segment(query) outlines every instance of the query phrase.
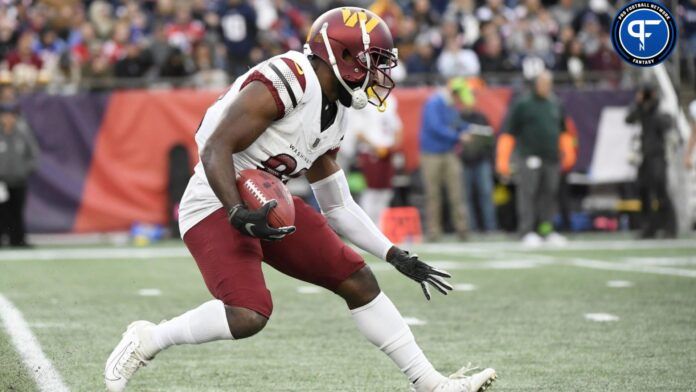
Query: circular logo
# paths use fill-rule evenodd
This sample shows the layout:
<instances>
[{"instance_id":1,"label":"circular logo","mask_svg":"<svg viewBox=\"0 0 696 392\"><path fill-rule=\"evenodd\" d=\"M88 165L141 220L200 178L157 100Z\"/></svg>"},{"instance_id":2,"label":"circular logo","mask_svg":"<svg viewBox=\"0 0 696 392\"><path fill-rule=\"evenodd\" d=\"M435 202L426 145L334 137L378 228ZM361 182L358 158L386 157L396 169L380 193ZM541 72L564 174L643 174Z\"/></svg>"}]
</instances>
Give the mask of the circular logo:
<instances>
[{"instance_id":1,"label":"circular logo","mask_svg":"<svg viewBox=\"0 0 696 392\"><path fill-rule=\"evenodd\" d=\"M670 54L676 45L677 35L676 23L670 11L661 4L649 1L638 1L626 5L618 12L613 21L611 35L613 45L617 53L626 61L633 65L645 67L654 66L664 61Z\"/></svg>"}]
</instances>

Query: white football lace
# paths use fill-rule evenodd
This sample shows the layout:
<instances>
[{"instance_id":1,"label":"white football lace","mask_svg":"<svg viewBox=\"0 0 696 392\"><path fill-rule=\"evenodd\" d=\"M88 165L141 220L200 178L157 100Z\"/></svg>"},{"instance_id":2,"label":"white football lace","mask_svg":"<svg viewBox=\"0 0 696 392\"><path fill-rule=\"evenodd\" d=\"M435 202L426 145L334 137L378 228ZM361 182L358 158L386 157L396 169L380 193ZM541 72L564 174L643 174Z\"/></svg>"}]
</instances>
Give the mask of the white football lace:
<instances>
[{"instance_id":1,"label":"white football lace","mask_svg":"<svg viewBox=\"0 0 696 392\"><path fill-rule=\"evenodd\" d=\"M268 201L258 187L254 184L252 180L247 180L244 184L245 186L254 196L261 204L265 204Z\"/></svg>"},{"instance_id":2,"label":"white football lace","mask_svg":"<svg viewBox=\"0 0 696 392\"><path fill-rule=\"evenodd\" d=\"M464 378L469 377L471 372L481 369L479 367L473 366L472 368L471 363L468 363L468 364L460 369L448 377L451 379L460 379Z\"/></svg>"},{"instance_id":3,"label":"white football lace","mask_svg":"<svg viewBox=\"0 0 696 392\"><path fill-rule=\"evenodd\" d=\"M142 366L147 366L148 362L144 357L137 349L138 348L133 348L131 352L127 355L123 355L120 365L123 370L121 374L123 376L127 379L130 379L137 370ZM125 358L125 361L122 360Z\"/></svg>"}]
</instances>

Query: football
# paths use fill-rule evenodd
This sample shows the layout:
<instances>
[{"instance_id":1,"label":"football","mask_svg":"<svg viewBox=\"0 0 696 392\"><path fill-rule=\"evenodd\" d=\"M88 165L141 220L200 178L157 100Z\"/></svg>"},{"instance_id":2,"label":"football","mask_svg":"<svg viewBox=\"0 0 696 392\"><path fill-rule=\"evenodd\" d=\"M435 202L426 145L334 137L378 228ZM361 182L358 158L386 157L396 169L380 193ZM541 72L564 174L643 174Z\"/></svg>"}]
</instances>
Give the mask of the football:
<instances>
[{"instance_id":1,"label":"football","mask_svg":"<svg viewBox=\"0 0 696 392\"><path fill-rule=\"evenodd\" d=\"M247 207L252 210L257 209L270 200L277 200L277 206L270 211L268 218L269 225L276 228L294 225L295 211L291 194L285 185L276 177L264 171L255 169L245 169L240 172L236 182L239 194Z\"/></svg>"}]
</instances>

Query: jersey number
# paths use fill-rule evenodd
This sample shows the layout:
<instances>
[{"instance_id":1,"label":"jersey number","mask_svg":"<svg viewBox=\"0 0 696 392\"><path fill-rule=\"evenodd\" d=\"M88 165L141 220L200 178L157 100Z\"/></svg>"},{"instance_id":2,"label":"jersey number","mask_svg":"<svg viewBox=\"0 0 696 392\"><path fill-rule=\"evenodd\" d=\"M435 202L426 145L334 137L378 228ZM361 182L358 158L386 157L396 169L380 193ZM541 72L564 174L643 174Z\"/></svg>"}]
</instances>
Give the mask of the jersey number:
<instances>
[{"instance_id":1,"label":"jersey number","mask_svg":"<svg viewBox=\"0 0 696 392\"><path fill-rule=\"evenodd\" d=\"M297 161L291 156L287 154L280 154L269 158L261 164L264 166L260 169L279 177L286 176L284 177L297 178L304 174L306 168L297 173L293 174L297 168Z\"/></svg>"}]
</instances>

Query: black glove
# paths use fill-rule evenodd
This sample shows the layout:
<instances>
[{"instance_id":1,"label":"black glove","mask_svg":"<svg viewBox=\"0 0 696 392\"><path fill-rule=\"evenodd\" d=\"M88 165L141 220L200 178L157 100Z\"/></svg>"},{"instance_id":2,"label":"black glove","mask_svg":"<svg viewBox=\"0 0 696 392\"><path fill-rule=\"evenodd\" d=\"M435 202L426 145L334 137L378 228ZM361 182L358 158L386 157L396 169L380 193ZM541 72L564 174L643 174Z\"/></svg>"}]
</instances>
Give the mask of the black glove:
<instances>
[{"instance_id":1,"label":"black glove","mask_svg":"<svg viewBox=\"0 0 696 392\"><path fill-rule=\"evenodd\" d=\"M445 295L454 288L442 278L449 278L452 276L445 271L432 267L425 263L419 260L417 255L405 251L396 247L392 247L387 254L387 261L391 264L400 272L415 281L420 283L424 294L427 300L431 298L429 289L426 283L430 284L440 292Z\"/></svg>"},{"instance_id":2,"label":"black glove","mask_svg":"<svg viewBox=\"0 0 696 392\"><path fill-rule=\"evenodd\" d=\"M277 205L276 200L271 200L256 210L251 211L244 204L238 204L228 211L228 217L230 224L242 233L249 236L259 238L263 240L273 241L282 240L285 236L294 232L296 228L293 226L289 226L278 228L269 227L267 220L268 215L271 209Z\"/></svg>"}]
</instances>

